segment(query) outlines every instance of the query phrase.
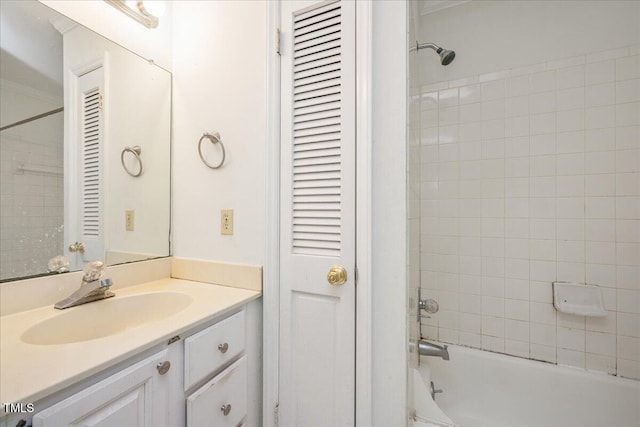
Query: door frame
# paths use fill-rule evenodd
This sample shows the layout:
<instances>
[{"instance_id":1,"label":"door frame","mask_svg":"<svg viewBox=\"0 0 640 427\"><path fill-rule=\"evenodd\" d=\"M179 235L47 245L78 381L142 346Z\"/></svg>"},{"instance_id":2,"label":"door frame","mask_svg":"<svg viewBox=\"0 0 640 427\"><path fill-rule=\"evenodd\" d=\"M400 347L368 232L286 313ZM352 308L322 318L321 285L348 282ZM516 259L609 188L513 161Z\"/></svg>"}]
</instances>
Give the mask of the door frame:
<instances>
[{"instance_id":1,"label":"door frame","mask_svg":"<svg viewBox=\"0 0 640 427\"><path fill-rule=\"evenodd\" d=\"M372 76L372 2L357 1L356 6L356 210L356 257L357 275L356 282L355 405L355 426L368 426L372 424L372 321L371 263L372 255L371 245L372 181L372 108L371 90ZM280 57L278 53L281 6L278 2L267 2L267 25L268 33L266 42L267 60L266 81L267 85L266 108L267 114L266 131L266 178L265 182L266 208L265 264L263 278L263 423L264 427L277 427L279 392L278 388L279 366L279 305L280 195Z\"/></svg>"}]
</instances>

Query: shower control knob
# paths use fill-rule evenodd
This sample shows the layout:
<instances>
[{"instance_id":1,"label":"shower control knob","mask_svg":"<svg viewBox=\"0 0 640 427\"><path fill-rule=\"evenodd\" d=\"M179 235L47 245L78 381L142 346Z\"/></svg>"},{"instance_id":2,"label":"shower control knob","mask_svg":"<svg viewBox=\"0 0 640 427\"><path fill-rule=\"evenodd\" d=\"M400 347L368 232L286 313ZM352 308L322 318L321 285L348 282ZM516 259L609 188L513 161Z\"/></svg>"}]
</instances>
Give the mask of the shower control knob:
<instances>
[{"instance_id":1,"label":"shower control knob","mask_svg":"<svg viewBox=\"0 0 640 427\"><path fill-rule=\"evenodd\" d=\"M419 308L430 314L434 314L438 312L439 310L439 306L438 302L432 299L428 299L424 300L420 299L422 300L419 300Z\"/></svg>"}]
</instances>

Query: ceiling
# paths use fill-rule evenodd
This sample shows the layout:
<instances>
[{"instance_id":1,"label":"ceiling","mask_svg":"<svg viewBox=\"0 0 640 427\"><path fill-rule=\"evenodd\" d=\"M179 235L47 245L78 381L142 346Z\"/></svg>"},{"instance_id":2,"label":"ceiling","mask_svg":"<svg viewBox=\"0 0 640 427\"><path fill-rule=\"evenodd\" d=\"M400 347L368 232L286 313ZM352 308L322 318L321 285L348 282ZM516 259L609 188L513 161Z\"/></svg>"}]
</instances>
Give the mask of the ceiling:
<instances>
[{"instance_id":1,"label":"ceiling","mask_svg":"<svg viewBox=\"0 0 640 427\"><path fill-rule=\"evenodd\" d=\"M437 12L437 11L456 6L473 1L471 0L421 0L421 6L420 11L421 15Z\"/></svg>"},{"instance_id":2,"label":"ceiling","mask_svg":"<svg viewBox=\"0 0 640 427\"><path fill-rule=\"evenodd\" d=\"M61 33L55 29L52 22L61 19L61 15L36 1L0 1L0 75L2 79L30 87L38 91L57 94L62 92L62 56L63 50Z\"/></svg>"}]
</instances>

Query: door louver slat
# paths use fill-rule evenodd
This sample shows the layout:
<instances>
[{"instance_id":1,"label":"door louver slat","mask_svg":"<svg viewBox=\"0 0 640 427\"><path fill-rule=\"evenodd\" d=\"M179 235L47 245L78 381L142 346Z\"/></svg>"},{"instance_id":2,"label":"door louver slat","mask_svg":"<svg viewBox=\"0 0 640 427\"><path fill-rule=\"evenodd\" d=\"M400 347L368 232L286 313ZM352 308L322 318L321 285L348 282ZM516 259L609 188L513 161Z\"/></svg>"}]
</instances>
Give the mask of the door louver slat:
<instances>
[{"instance_id":1,"label":"door louver slat","mask_svg":"<svg viewBox=\"0 0 640 427\"><path fill-rule=\"evenodd\" d=\"M332 171L330 172L307 173L301 174L297 174L297 176L294 176L294 182L302 181L315 182L319 180L340 180L340 171Z\"/></svg>"},{"instance_id":2,"label":"door louver slat","mask_svg":"<svg viewBox=\"0 0 640 427\"><path fill-rule=\"evenodd\" d=\"M294 104L294 113L296 113L298 109L302 109L304 107L314 107L320 109L325 108L328 103L336 102L340 102L340 94L336 93L331 96L328 96L320 100L309 99L296 101ZM305 111L304 109L300 111Z\"/></svg>"},{"instance_id":3,"label":"door louver slat","mask_svg":"<svg viewBox=\"0 0 640 427\"><path fill-rule=\"evenodd\" d=\"M299 106L294 117L296 122L300 120L307 120L309 117L311 115L331 112L332 113L340 110L340 106L339 102L328 102L329 103L311 105L307 107Z\"/></svg>"},{"instance_id":4,"label":"door louver slat","mask_svg":"<svg viewBox=\"0 0 640 427\"><path fill-rule=\"evenodd\" d=\"M295 153L313 152L322 150L331 149L337 148L339 151L340 147L339 140L327 140L323 141L313 141L305 143L300 145L300 147L296 147Z\"/></svg>"},{"instance_id":5,"label":"door louver slat","mask_svg":"<svg viewBox=\"0 0 640 427\"><path fill-rule=\"evenodd\" d=\"M300 57L294 59L294 66L296 66L305 64L309 67L316 67L320 64L316 64L313 62L324 59L332 58L332 60L339 60L340 54L340 47L334 47L336 48L324 50L308 55Z\"/></svg>"},{"instance_id":6,"label":"door louver slat","mask_svg":"<svg viewBox=\"0 0 640 427\"><path fill-rule=\"evenodd\" d=\"M333 103L322 105L323 106L318 106L314 109L309 108L305 108L297 114L294 118L294 123L302 123L306 121L320 119L318 118L339 117L340 115L340 108Z\"/></svg>"},{"instance_id":7,"label":"door louver slat","mask_svg":"<svg viewBox=\"0 0 640 427\"><path fill-rule=\"evenodd\" d=\"M341 45L340 43L340 39L339 39L324 43L302 49L296 49L295 51L294 58L298 59L299 58L303 58L310 55L328 51L332 49L339 49Z\"/></svg>"},{"instance_id":8,"label":"door louver slat","mask_svg":"<svg viewBox=\"0 0 640 427\"><path fill-rule=\"evenodd\" d=\"M330 147L325 149L317 150L307 150L294 152L294 160L298 160L317 157L323 157L330 156L339 155L340 153L339 147L335 148Z\"/></svg>"},{"instance_id":9,"label":"door louver slat","mask_svg":"<svg viewBox=\"0 0 640 427\"><path fill-rule=\"evenodd\" d=\"M296 44L296 52L316 46L335 41L340 39L340 31L336 28L328 28L332 31L324 35L304 41L298 41Z\"/></svg>"},{"instance_id":10,"label":"door louver slat","mask_svg":"<svg viewBox=\"0 0 640 427\"><path fill-rule=\"evenodd\" d=\"M313 17L296 21L293 27L293 37L309 34L312 34L317 31L335 25L340 25L340 6L334 10L317 14L313 11ZM303 16L303 14L298 16Z\"/></svg>"},{"instance_id":11,"label":"door louver slat","mask_svg":"<svg viewBox=\"0 0 640 427\"><path fill-rule=\"evenodd\" d=\"M292 214L293 218L292 241L293 254L299 254L340 257L341 247L341 122L342 118L341 87L341 3L333 2L305 11L294 17L292 95L293 93L292 128L293 143L292 147L293 187Z\"/></svg>"},{"instance_id":12,"label":"door louver slat","mask_svg":"<svg viewBox=\"0 0 640 427\"><path fill-rule=\"evenodd\" d=\"M331 179L323 179L325 180L303 181L298 181L294 182L293 189L311 188L337 188L339 192L339 184L340 184L339 180Z\"/></svg>"}]
</instances>

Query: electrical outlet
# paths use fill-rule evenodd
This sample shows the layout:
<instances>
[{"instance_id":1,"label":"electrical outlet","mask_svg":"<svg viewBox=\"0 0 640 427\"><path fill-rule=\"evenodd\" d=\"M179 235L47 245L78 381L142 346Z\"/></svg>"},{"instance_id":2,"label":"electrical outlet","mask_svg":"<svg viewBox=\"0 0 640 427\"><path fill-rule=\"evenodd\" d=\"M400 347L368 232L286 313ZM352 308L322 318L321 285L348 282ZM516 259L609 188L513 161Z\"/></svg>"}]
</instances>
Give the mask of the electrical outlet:
<instances>
[{"instance_id":1,"label":"electrical outlet","mask_svg":"<svg viewBox=\"0 0 640 427\"><path fill-rule=\"evenodd\" d=\"M221 212L221 235L233 235L233 209L222 209Z\"/></svg>"},{"instance_id":2,"label":"electrical outlet","mask_svg":"<svg viewBox=\"0 0 640 427\"><path fill-rule=\"evenodd\" d=\"M125 213L125 225L126 231L134 231L134 224L135 220L134 215L134 210L126 210Z\"/></svg>"}]
</instances>

